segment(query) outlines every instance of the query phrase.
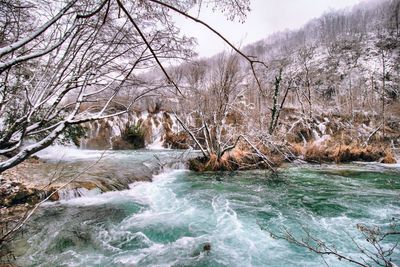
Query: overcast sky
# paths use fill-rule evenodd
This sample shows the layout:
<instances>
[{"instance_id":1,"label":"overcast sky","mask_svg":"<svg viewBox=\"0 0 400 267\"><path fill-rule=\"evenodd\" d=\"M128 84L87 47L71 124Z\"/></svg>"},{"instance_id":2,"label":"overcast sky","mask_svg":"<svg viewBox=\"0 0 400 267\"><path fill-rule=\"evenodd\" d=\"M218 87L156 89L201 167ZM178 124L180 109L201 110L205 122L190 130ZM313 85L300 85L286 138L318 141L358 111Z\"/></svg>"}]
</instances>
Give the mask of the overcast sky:
<instances>
[{"instance_id":1,"label":"overcast sky","mask_svg":"<svg viewBox=\"0 0 400 267\"><path fill-rule=\"evenodd\" d=\"M266 38L268 34L287 29L296 29L300 27L310 20L320 16L325 12L334 9L340 9L353 6L363 0L251 0L251 11L248 15L246 22L243 24L236 22L227 21L223 15L218 12L214 13L204 8L200 16L201 19L209 24L238 46L242 46ZM197 37L199 43L197 51L201 57L206 57L211 56L228 48L224 43L210 32L206 30L202 26L181 17L176 17L177 24L186 35Z\"/></svg>"}]
</instances>

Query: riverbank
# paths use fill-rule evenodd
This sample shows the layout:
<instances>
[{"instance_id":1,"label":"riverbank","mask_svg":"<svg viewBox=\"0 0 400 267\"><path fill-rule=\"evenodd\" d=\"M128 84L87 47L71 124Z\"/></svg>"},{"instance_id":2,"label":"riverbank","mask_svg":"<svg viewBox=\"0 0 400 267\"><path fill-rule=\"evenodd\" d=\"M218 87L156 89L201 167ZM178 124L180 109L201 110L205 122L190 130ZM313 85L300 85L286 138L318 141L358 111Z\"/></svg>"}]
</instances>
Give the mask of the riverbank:
<instances>
[{"instance_id":1,"label":"riverbank","mask_svg":"<svg viewBox=\"0 0 400 267\"><path fill-rule=\"evenodd\" d=\"M129 185L135 182L151 182L154 175L158 173L164 167L184 160L175 156L175 159L159 159L147 156L141 161L130 160L129 152L105 152L89 150L88 151L59 147L52 147L39 154L41 158L35 156L15 167L3 173L0 177L0 214L3 221L13 220L32 208L38 203L46 198L50 201L59 201L93 193L101 193L129 189ZM281 152L285 150L276 148L272 150L265 147L260 148L263 154L253 152L250 147L240 146L228 152L219 160L215 155L209 159L201 158L188 158L185 163L187 168L196 172L213 171L232 171L266 169L274 170L283 163L299 159L306 163L320 164L325 163L332 163L336 164L349 163L353 161L374 162L389 164L395 164L398 158L388 146L382 143L374 143L370 145L363 145L354 143L346 145L329 139L322 142L311 142L306 145L299 143L294 143L286 146L292 155L285 157ZM93 164L102 166L94 172L86 168ZM60 151L64 152L63 156L58 159L53 157ZM125 165L124 169L117 167L121 162ZM101 157L106 159L107 164L102 163ZM113 158L114 163L110 164L109 157ZM138 153L139 159L141 151L131 153ZM68 163L59 165L63 161ZM146 165L146 161L153 162ZM162 153L171 153L167 150Z\"/></svg>"},{"instance_id":2,"label":"riverbank","mask_svg":"<svg viewBox=\"0 0 400 267\"><path fill-rule=\"evenodd\" d=\"M81 150L74 148L55 146L39 153L40 158L36 156L1 174L0 179L0 210L1 218L5 220L20 216L39 202L49 197L49 201L67 200L89 194L95 194L129 189L131 184L137 182L151 182L153 176L159 173L164 168L179 165L186 153L172 150L150 151L143 150L131 151L109 151Z\"/></svg>"},{"instance_id":3,"label":"riverbank","mask_svg":"<svg viewBox=\"0 0 400 267\"><path fill-rule=\"evenodd\" d=\"M245 170L268 169L273 171L284 163L289 163L297 160L301 160L305 163L318 164L339 164L355 162L373 162L387 164L397 164L399 157L389 145L384 143L364 144L353 143L347 144L329 140L322 142L312 142L304 144L300 143L289 143L279 146L275 146L272 148L264 146L257 147L241 146L233 149L219 158L214 153L207 157L202 156L189 160L188 165L189 169L196 172L213 171L234 171Z\"/></svg>"},{"instance_id":4,"label":"riverbank","mask_svg":"<svg viewBox=\"0 0 400 267\"><path fill-rule=\"evenodd\" d=\"M309 163L337 163L335 164L354 162L352 161L375 162L387 164L396 164L398 156L396 156L390 146L383 144L370 145L354 144L329 143L319 144L312 143L305 146L300 144L295 143L290 145L291 151L298 157Z\"/></svg>"},{"instance_id":5,"label":"riverbank","mask_svg":"<svg viewBox=\"0 0 400 267\"><path fill-rule=\"evenodd\" d=\"M369 198L374 199L374 189L363 179L377 183L381 186L388 186L385 181L398 184L398 179L393 180L398 174L397 168L390 168L381 164L342 164L338 165L286 164L280 168L278 177L261 170L229 172L211 172L163 171L158 175L153 175L130 186L117 185L117 181L127 182L127 177L133 177L151 169L156 170L168 169L178 161L186 161L181 152L177 151L174 159L174 151L126 151L110 152L104 156L104 160L96 163L99 152L93 151L76 151L72 159L67 155L62 162L54 158L54 153L42 154L42 160L32 159L2 176L9 177L20 177L14 181L30 180L30 190L38 190L40 184L49 179L40 176L46 173L51 174L55 172L67 177L94 163L93 167L73 183L83 185L79 190L70 190L62 192L56 202L46 204L36 212L31 222L26 228L37 241L38 246L47 246L39 236L34 235L44 226L49 233L57 229L66 229L55 235L53 241L47 241L50 247L44 248L47 252L36 254L38 258L51 253L49 260L59 263L63 260L64 249L78 249L85 244L89 246L99 238L95 234L98 230L88 233L86 228L80 229L82 222L98 222L102 224L104 220L112 224L117 220L116 224L127 216L133 216L135 221L149 226L160 238L164 236L169 240L169 234L159 233L158 228L151 228L152 220L147 221L148 215L155 219L162 215L171 207L171 216L166 216L172 220L178 216L175 210L181 206L179 199L184 198L183 204L192 202L191 191L198 195L200 205L204 199L203 194L210 194L216 197L220 194L231 201L231 197L241 192L240 201L250 200L254 194L260 194L260 199L287 195L286 190L294 186L306 191L320 190L317 179L323 178L323 182L329 184L326 188L334 186L343 187L350 191L353 187L347 187L349 174L357 187L357 192L367 190L373 194ZM296 210L304 206L312 205L310 212L316 212L315 217L327 209L339 217L344 208L340 204L338 210L329 206L324 207L320 201L309 203L310 199L299 199L293 198L291 203ZM18 214L23 215L26 210L33 208L31 203L21 203L5 208L10 216ZM211 244L211 254L222 249L216 241L219 237L212 237L208 240L200 239L194 250L201 248L205 244ZM33 247L26 251L30 245L17 243L17 247L12 248L17 258L32 253ZM292 180L300 174L304 180L317 185L309 187ZM225 205L212 200L210 206L220 205L218 218L224 216ZM178 233L181 228L175 229L176 223L171 221L171 228L165 233ZM251 200L248 205L232 208L238 212L253 205ZM152 213L154 205L161 205L162 210L155 210L153 215L146 213L149 208ZM150 234L147 238L159 246L163 246ZM192 206L188 206L181 216L189 216L187 212L191 213ZM208 222L213 215L207 211L205 217ZM74 236L76 226L83 235ZM211 193L206 190L214 187L219 193ZM230 191L229 187L239 187L241 191ZM144 246L139 239L135 238L127 243L138 242ZM106 186L105 183L109 184L104 192L98 186ZM185 190L188 196L181 196L181 190ZM389 178L385 176L380 177L381 173L388 173ZM151 251L143 251L144 254L152 255ZM248 223L237 217L239 223ZM274 192L277 188L281 188L283 192ZM338 179L342 179L347 183L341 184ZM360 187L364 182L368 189ZM57 182L66 181L64 176ZM391 195L389 186L386 194ZM262 192L272 191L264 196ZM258 231L253 224L252 231ZM70 230L70 220L74 228ZM37 181L35 188L32 179ZM17 236L18 241L25 238ZM31 261L26 258L20 262ZM230 192L224 195L224 189ZM170 223L166 218L163 223ZM226 230L230 227L220 226ZM209 226L213 229L219 226ZM202 214L203 207L198 213ZM129 231L129 227L122 231ZM43 238L47 240L47 233ZM393 189L399 188L396 184ZM183 236L188 231L183 231ZM82 154L78 158L78 152ZM251 190L245 186L251 186ZM149 232L143 232L146 236Z\"/></svg>"},{"instance_id":6,"label":"riverbank","mask_svg":"<svg viewBox=\"0 0 400 267\"><path fill-rule=\"evenodd\" d=\"M53 159L54 152L51 148L41 154L42 160L35 156L21 164L3 173L0 177L0 213L4 218L7 214L20 213L30 208L39 202L48 197L51 202L81 196L91 191L104 192L128 189L130 184L137 182L151 182L153 176L168 164L176 163L183 159L164 159L164 163L158 159L147 158L142 162L133 163L134 169L129 166L129 152L121 153L114 159L115 165L120 161L125 162L127 169L123 170L107 163L100 172L92 172L89 168L85 170L88 164L104 164L100 161L96 163L95 158L104 156L100 152L90 151L86 154L81 150L69 150L66 160L70 157L71 165L60 168L59 161ZM328 142L317 143L313 142L305 146L300 144L289 144L288 148L292 154L291 161L299 159L307 163L349 163L354 161L375 162L390 164L395 164L398 158L389 147L382 144L374 145L345 145ZM219 162L216 156L209 159L189 157L185 163L188 169L198 172L211 171L232 171L266 169L276 168L289 160L276 150L274 151L262 148L265 158L249 149L240 148L227 152ZM153 160L153 164L143 164L147 160ZM106 160L116 155L111 154L105 156Z\"/></svg>"},{"instance_id":7,"label":"riverbank","mask_svg":"<svg viewBox=\"0 0 400 267\"><path fill-rule=\"evenodd\" d=\"M0 214L2 219L0 222L9 220L24 213L25 212L30 209L42 199L54 192L57 188L53 187L49 187L43 184L35 183L33 177L29 175L30 170L37 168L44 163L36 157L33 157L11 169L4 172L0 175ZM53 197L52 200L56 200Z\"/></svg>"}]
</instances>

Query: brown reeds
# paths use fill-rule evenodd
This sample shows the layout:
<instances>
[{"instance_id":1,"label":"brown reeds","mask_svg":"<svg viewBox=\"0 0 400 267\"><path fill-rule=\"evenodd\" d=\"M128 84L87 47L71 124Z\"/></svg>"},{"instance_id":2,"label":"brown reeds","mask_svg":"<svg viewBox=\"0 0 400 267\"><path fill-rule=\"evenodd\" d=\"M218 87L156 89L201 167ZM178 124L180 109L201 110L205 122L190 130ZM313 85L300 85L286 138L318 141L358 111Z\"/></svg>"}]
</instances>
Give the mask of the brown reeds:
<instances>
[{"instance_id":1,"label":"brown reeds","mask_svg":"<svg viewBox=\"0 0 400 267\"><path fill-rule=\"evenodd\" d=\"M396 160L392 151L390 148L382 144L369 145L365 145L354 143L348 145L344 144L330 142L324 145L320 145L312 143L304 147L299 144L291 144L291 149L292 153L298 156L303 156L305 161L322 163L327 162L346 163L354 161L379 162L391 164L396 163Z\"/></svg>"},{"instance_id":2,"label":"brown reeds","mask_svg":"<svg viewBox=\"0 0 400 267\"><path fill-rule=\"evenodd\" d=\"M240 145L232 150L225 153L222 157L218 158L217 154L211 154L208 158L202 157L196 158L189 161L189 169L195 171L199 172L210 171L233 171L240 170L263 169L270 169L272 164L273 168L281 164L282 158L279 156L271 154L271 151L268 151L268 158L271 159L271 162L266 163L264 158L257 154L252 152L249 148L243 145Z\"/></svg>"}]
</instances>

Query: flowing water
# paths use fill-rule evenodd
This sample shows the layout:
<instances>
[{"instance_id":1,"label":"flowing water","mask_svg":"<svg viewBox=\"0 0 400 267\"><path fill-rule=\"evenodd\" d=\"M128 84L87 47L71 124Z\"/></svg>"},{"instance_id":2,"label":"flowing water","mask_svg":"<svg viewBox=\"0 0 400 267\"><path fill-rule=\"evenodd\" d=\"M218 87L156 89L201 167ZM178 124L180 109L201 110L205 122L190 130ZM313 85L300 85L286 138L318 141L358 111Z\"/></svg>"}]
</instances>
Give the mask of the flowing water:
<instances>
[{"instance_id":1,"label":"flowing water","mask_svg":"<svg viewBox=\"0 0 400 267\"><path fill-rule=\"evenodd\" d=\"M129 190L118 191L86 196L47 204L39 210L29 225L24 235L15 242L17 263L23 266L321 266L325 263L321 257L281 239L273 239L268 231L278 234L284 227L297 236L304 236L304 230L334 246L344 254L357 258L361 256L351 238L361 245L366 245L356 228L357 222L387 228L392 218L400 218L400 169L373 165L312 166L311 165L284 167L276 177L262 171L231 173L214 173L200 174L182 170L167 170L153 177L153 182L140 182L132 184ZM329 266L352 266L333 257L324 257ZM151 152L143 152L131 157L150 159ZM391 259L400 265L400 254L398 248ZM389 246L397 240L387 240L384 245ZM204 245L211 247L210 251L204 251ZM125 162L121 168L128 168Z\"/></svg>"}]
</instances>

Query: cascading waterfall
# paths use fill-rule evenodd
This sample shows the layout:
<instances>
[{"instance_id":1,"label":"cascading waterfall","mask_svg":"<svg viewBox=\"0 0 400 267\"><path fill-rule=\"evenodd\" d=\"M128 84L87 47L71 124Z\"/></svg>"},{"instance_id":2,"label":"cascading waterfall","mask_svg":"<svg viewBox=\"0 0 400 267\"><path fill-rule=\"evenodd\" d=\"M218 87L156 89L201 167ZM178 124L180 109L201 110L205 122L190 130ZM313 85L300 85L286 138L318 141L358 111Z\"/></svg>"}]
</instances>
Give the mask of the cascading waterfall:
<instances>
[{"instance_id":1,"label":"cascading waterfall","mask_svg":"<svg viewBox=\"0 0 400 267\"><path fill-rule=\"evenodd\" d=\"M165 142L165 136L168 131L175 133L179 132L181 129L173 116L167 112L150 113L145 111L136 113L134 112L127 113L120 116L101 120L102 121L89 122L84 125L87 129L87 133L86 138L82 138L80 142L80 148L85 149L108 149L113 148L113 143L116 139L121 138L127 126L139 126L146 133L145 138L145 146L149 149L163 149L168 146Z\"/></svg>"},{"instance_id":2,"label":"cascading waterfall","mask_svg":"<svg viewBox=\"0 0 400 267\"><path fill-rule=\"evenodd\" d=\"M156 116L151 117L151 126L152 124L151 133L152 133L150 141L148 145L147 146L148 149L163 149L163 138L164 132L162 120L163 120L162 115L163 114L156 114Z\"/></svg>"},{"instance_id":3,"label":"cascading waterfall","mask_svg":"<svg viewBox=\"0 0 400 267\"><path fill-rule=\"evenodd\" d=\"M186 152L170 150L157 151L157 155L155 158L154 152L144 150L126 151L114 151L84 150L71 147L56 145L41 151L36 154L47 163L40 165L40 168L32 168L30 175L32 180L38 183L42 187L48 184L50 178L55 181L51 185L55 187L64 186L57 194L57 199L64 200L111 191L128 189L130 184L139 181L151 181L152 176L166 168L181 169L185 168L185 159L191 155ZM74 177L77 177L72 181L70 179Z\"/></svg>"}]
</instances>

